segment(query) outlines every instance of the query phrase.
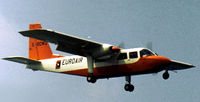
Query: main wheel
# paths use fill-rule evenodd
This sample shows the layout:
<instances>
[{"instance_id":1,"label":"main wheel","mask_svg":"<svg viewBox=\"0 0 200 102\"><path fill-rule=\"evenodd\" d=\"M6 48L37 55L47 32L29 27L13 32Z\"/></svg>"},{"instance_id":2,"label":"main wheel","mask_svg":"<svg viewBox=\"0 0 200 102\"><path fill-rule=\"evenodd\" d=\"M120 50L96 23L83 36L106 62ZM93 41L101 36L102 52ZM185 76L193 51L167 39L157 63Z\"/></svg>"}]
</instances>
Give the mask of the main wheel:
<instances>
[{"instance_id":1,"label":"main wheel","mask_svg":"<svg viewBox=\"0 0 200 102\"><path fill-rule=\"evenodd\" d=\"M87 81L91 83L95 83L96 82L96 78L93 76L88 76L87 79Z\"/></svg>"},{"instance_id":2,"label":"main wheel","mask_svg":"<svg viewBox=\"0 0 200 102\"><path fill-rule=\"evenodd\" d=\"M124 89L127 91L132 92L134 90L134 86L131 84L125 84Z\"/></svg>"},{"instance_id":3,"label":"main wheel","mask_svg":"<svg viewBox=\"0 0 200 102\"><path fill-rule=\"evenodd\" d=\"M163 79L167 80L169 77L169 73L167 71L163 73Z\"/></svg>"}]
</instances>

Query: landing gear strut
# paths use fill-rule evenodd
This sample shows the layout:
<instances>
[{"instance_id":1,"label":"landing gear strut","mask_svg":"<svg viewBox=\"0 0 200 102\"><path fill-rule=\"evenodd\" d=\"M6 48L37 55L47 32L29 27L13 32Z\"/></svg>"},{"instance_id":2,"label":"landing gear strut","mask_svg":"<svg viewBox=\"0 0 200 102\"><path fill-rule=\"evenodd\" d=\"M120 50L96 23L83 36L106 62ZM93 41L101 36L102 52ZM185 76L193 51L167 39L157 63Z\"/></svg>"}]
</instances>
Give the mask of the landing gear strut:
<instances>
[{"instance_id":1,"label":"landing gear strut","mask_svg":"<svg viewBox=\"0 0 200 102\"><path fill-rule=\"evenodd\" d=\"M134 90L134 87L131 83L131 76L126 76L125 79L126 79L126 83L124 87L125 90L131 92Z\"/></svg>"},{"instance_id":2,"label":"landing gear strut","mask_svg":"<svg viewBox=\"0 0 200 102\"><path fill-rule=\"evenodd\" d=\"M93 75L94 71L94 58L91 56L87 56L87 58L88 70L89 76L87 76L87 81L91 83L95 83L96 81L96 77Z\"/></svg>"},{"instance_id":3,"label":"landing gear strut","mask_svg":"<svg viewBox=\"0 0 200 102\"><path fill-rule=\"evenodd\" d=\"M167 80L169 78L169 74L168 71L165 71L163 74L163 79Z\"/></svg>"}]
</instances>

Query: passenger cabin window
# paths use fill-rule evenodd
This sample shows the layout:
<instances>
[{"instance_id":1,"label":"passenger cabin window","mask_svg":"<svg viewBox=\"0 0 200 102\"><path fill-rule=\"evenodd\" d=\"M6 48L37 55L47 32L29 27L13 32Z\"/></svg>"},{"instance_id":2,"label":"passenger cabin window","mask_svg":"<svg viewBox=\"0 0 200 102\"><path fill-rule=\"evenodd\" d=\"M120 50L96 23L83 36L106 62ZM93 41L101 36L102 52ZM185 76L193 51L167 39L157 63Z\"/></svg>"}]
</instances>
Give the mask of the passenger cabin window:
<instances>
[{"instance_id":1,"label":"passenger cabin window","mask_svg":"<svg viewBox=\"0 0 200 102\"><path fill-rule=\"evenodd\" d=\"M130 52L129 54L130 58L138 58L138 56L137 52Z\"/></svg>"},{"instance_id":2,"label":"passenger cabin window","mask_svg":"<svg viewBox=\"0 0 200 102\"><path fill-rule=\"evenodd\" d=\"M127 53L120 53L120 54L117 59L120 60L127 59Z\"/></svg>"},{"instance_id":3,"label":"passenger cabin window","mask_svg":"<svg viewBox=\"0 0 200 102\"><path fill-rule=\"evenodd\" d=\"M148 50L144 49L140 51L140 57L146 56L150 56L155 55L153 53Z\"/></svg>"}]
</instances>

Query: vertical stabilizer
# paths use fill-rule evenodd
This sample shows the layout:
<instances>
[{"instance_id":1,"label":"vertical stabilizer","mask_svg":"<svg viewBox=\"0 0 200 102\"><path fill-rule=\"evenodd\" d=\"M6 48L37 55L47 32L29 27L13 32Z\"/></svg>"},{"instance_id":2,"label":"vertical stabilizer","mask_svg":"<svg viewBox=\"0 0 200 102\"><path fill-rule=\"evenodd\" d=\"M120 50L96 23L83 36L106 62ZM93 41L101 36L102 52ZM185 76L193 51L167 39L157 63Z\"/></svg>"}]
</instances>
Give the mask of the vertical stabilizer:
<instances>
[{"instance_id":1,"label":"vertical stabilizer","mask_svg":"<svg viewBox=\"0 0 200 102\"><path fill-rule=\"evenodd\" d=\"M62 57L60 56L53 55L49 45L48 42L46 42L44 41L31 38L29 38L29 57L30 59L39 60L53 58L58 57ZM35 24L30 24L29 27L30 30L41 29L42 29L41 24L37 23L33 23Z\"/></svg>"}]
</instances>

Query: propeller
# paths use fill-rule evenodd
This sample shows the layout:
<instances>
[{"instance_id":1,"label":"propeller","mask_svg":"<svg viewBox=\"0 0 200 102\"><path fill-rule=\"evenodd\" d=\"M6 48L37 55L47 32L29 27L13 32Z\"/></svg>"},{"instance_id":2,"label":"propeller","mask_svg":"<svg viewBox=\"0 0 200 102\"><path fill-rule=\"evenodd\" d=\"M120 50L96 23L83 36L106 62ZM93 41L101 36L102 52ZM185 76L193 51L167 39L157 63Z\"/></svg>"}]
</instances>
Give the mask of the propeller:
<instances>
[{"instance_id":1,"label":"propeller","mask_svg":"<svg viewBox=\"0 0 200 102\"><path fill-rule=\"evenodd\" d=\"M147 42L146 47L151 50L153 50L153 46L152 42Z\"/></svg>"},{"instance_id":2,"label":"propeller","mask_svg":"<svg viewBox=\"0 0 200 102\"><path fill-rule=\"evenodd\" d=\"M124 42L122 42L117 46L120 48L124 49L125 47L125 46Z\"/></svg>"},{"instance_id":3,"label":"propeller","mask_svg":"<svg viewBox=\"0 0 200 102\"><path fill-rule=\"evenodd\" d=\"M121 42L117 47L124 49L125 47L125 46L124 42Z\"/></svg>"},{"instance_id":4,"label":"propeller","mask_svg":"<svg viewBox=\"0 0 200 102\"><path fill-rule=\"evenodd\" d=\"M153 50L153 45L151 41L150 41L146 43L146 48L151 49L149 50ZM124 49L125 47L125 46L124 42L121 42L117 47Z\"/></svg>"}]
</instances>

